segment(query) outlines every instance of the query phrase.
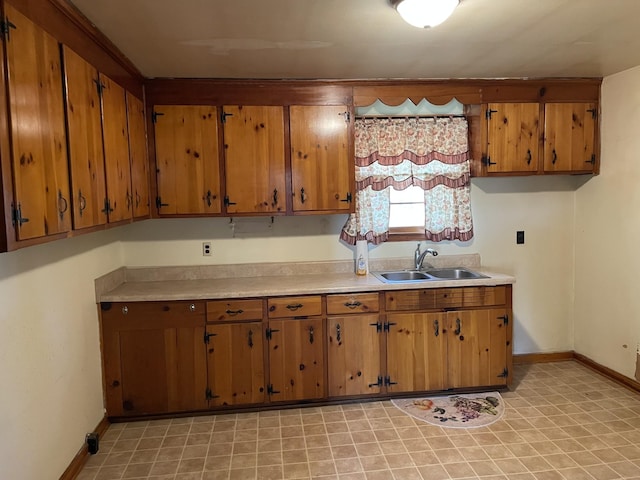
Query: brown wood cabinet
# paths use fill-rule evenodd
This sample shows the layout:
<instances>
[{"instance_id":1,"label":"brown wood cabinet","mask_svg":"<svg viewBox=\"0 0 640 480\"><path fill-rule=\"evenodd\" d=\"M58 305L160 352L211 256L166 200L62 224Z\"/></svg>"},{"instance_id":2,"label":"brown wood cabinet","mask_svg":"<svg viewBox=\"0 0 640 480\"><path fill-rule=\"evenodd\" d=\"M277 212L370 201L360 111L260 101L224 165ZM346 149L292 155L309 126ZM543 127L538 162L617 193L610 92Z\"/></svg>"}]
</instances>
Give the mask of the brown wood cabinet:
<instances>
[{"instance_id":1,"label":"brown wood cabinet","mask_svg":"<svg viewBox=\"0 0 640 480\"><path fill-rule=\"evenodd\" d=\"M279 106L241 106L225 105L222 112L224 139L225 176L226 195L224 201L226 214L270 213L274 214L286 212L285 151L284 108Z\"/></svg>"},{"instance_id":2,"label":"brown wood cabinet","mask_svg":"<svg viewBox=\"0 0 640 480\"><path fill-rule=\"evenodd\" d=\"M321 317L303 318L270 319L267 334L269 354L269 371L270 383L268 389L270 400L273 402L321 399L325 397L324 339L324 323Z\"/></svg>"},{"instance_id":3,"label":"brown wood cabinet","mask_svg":"<svg viewBox=\"0 0 640 480\"><path fill-rule=\"evenodd\" d=\"M263 298L220 299L205 301L106 303L101 304L101 327L107 416L124 417L234 408L255 408L263 405L329 401L340 399L482 387L498 387L510 384L512 367L511 286L466 287Z\"/></svg>"},{"instance_id":4,"label":"brown wood cabinet","mask_svg":"<svg viewBox=\"0 0 640 480\"><path fill-rule=\"evenodd\" d=\"M488 173L509 172L534 173L538 171L538 166L540 134L539 103L492 103L487 106L487 125L488 131L487 152L483 162Z\"/></svg>"},{"instance_id":5,"label":"brown wood cabinet","mask_svg":"<svg viewBox=\"0 0 640 480\"><path fill-rule=\"evenodd\" d=\"M207 389L207 364L205 342L205 302L153 302L101 303L101 323L106 406L108 416L118 417L202 410L208 408Z\"/></svg>"},{"instance_id":6,"label":"brown wood cabinet","mask_svg":"<svg viewBox=\"0 0 640 480\"><path fill-rule=\"evenodd\" d=\"M127 115L127 120L129 136L129 146L133 203L133 209L132 213L134 218L148 217L150 213L149 176L149 159L147 149L147 140L145 124L145 112L143 102L128 91L126 93Z\"/></svg>"},{"instance_id":7,"label":"brown wood cabinet","mask_svg":"<svg viewBox=\"0 0 640 480\"><path fill-rule=\"evenodd\" d=\"M290 122L291 164L293 212L353 212L354 175L355 169L350 153L350 109L346 106L300 106L294 105L289 108Z\"/></svg>"},{"instance_id":8,"label":"brown wood cabinet","mask_svg":"<svg viewBox=\"0 0 640 480\"><path fill-rule=\"evenodd\" d=\"M206 328L208 383L207 395L210 407L265 403L266 397L266 392L264 362L263 332L262 323L258 322L208 324Z\"/></svg>"},{"instance_id":9,"label":"brown wood cabinet","mask_svg":"<svg viewBox=\"0 0 640 480\"><path fill-rule=\"evenodd\" d=\"M62 46L64 64L67 119L72 192L73 224L75 230L100 225L107 223L108 202L106 189L100 96L100 82L98 70L66 46Z\"/></svg>"},{"instance_id":10,"label":"brown wood cabinet","mask_svg":"<svg viewBox=\"0 0 640 480\"><path fill-rule=\"evenodd\" d=\"M190 214L219 214L221 210L220 177L218 142L218 124L216 107L208 106L199 106L155 105L153 115L155 139L157 191L156 206L160 215Z\"/></svg>"},{"instance_id":11,"label":"brown wood cabinet","mask_svg":"<svg viewBox=\"0 0 640 480\"><path fill-rule=\"evenodd\" d=\"M368 293L366 294L338 295L327 295L327 304L328 323L327 332L328 364L328 396L334 397L376 394L382 392L382 349L383 345L382 324L379 315L379 293Z\"/></svg>"},{"instance_id":12,"label":"brown wood cabinet","mask_svg":"<svg viewBox=\"0 0 640 480\"><path fill-rule=\"evenodd\" d=\"M510 383L512 369L511 286L506 286L427 289L392 292L386 293L387 317L387 384L389 392L399 392L506 385Z\"/></svg>"},{"instance_id":13,"label":"brown wood cabinet","mask_svg":"<svg viewBox=\"0 0 640 480\"><path fill-rule=\"evenodd\" d=\"M485 154L482 160L484 171L488 174L506 174L597 173L599 169L599 162L596 150L597 140L597 105L592 102L576 102L568 103L489 103L486 108L487 141Z\"/></svg>"},{"instance_id":14,"label":"brown wood cabinet","mask_svg":"<svg viewBox=\"0 0 640 480\"><path fill-rule=\"evenodd\" d=\"M71 213L62 80L59 46L57 40L19 12L10 3L4 3L4 10L8 32L5 37L11 148L11 158L13 185L13 222L17 240L31 239L71 231Z\"/></svg>"},{"instance_id":15,"label":"brown wood cabinet","mask_svg":"<svg viewBox=\"0 0 640 480\"><path fill-rule=\"evenodd\" d=\"M133 197L131 191L131 174L129 144L129 137L127 119L126 95L124 89L104 74L100 74L105 166L108 203L108 216L110 222L116 222L132 218Z\"/></svg>"},{"instance_id":16,"label":"brown wood cabinet","mask_svg":"<svg viewBox=\"0 0 640 480\"><path fill-rule=\"evenodd\" d=\"M593 103L545 103L544 108L544 173L591 173L595 171L598 165L596 148L597 106Z\"/></svg>"}]
</instances>

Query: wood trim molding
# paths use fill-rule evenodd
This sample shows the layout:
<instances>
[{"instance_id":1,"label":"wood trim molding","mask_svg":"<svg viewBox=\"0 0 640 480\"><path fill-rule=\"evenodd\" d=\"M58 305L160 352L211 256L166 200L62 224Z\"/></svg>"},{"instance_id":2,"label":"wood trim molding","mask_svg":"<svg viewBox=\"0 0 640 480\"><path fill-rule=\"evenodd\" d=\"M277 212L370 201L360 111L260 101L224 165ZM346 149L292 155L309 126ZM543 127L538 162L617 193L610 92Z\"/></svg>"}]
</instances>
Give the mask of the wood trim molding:
<instances>
[{"instance_id":1,"label":"wood trim molding","mask_svg":"<svg viewBox=\"0 0 640 480\"><path fill-rule=\"evenodd\" d=\"M636 381L605 366L600 364L581 354L574 352L574 359L580 363L625 387L635 392L640 392L640 382Z\"/></svg>"},{"instance_id":2,"label":"wood trim molding","mask_svg":"<svg viewBox=\"0 0 640 480\"><path fill-rule=\"evenodd\" d=\"M556 362L571 360L573 360L575 355L573 351L568 351L564 352L544 353L519 354L513 355L513 360L515 365Z\"/></svg>"},{"instance_id":3,"label":"wood trim molding","mask_svg":"<svg viewBox=\"0 0 640 480\"><path fill-rule=\"evenodd\" d=\"M87 450L86 445L83 445L62 475L59 480L74 480L81 471L90 455ZM110 424L107 418L105 416L99 423L94 430L94 432L98 433L99 437L103 436Z\"/></svg>"}]
</instances>

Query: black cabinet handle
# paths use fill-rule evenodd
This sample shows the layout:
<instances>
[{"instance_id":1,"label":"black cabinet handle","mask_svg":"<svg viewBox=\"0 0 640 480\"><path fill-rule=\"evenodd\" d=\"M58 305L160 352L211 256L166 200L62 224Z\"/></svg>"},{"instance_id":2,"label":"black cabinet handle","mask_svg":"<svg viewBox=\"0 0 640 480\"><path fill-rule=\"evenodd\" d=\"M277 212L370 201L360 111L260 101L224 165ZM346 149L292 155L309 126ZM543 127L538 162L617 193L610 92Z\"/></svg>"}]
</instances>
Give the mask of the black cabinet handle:
<instances>
[{"instance_id":1,"label":"black cabinet handle","mask_svg":"<svg viewBox=\"0 0 640 480\"><path fill-rule=\"evenodd\" d=\"M248 345L251 349L252 348L254 344L253 343L253 331L251 330L249 330L248 335Z\"/></svg>"},{"instance_id":2,"label":"black cabinet handle","mask_svg":"<svg viewBox=\"0 0 640 480\"><path fill-rule=\"evenodd\" d=\"M461 321L458 317L456 320L456 329L454 332L455 335L459 335L461 332Z\"/></svg>"},{"instance_id":3,"label":"black cabinet handle","mask_svg":"<svg viewBox=\"0 0 640 480\"><path fill-rule=\"evenodd\" d=\"M436 318L433 323L434 329L434 336L437 337L439 336L439 322Z\"/></svg>"},{"instance_id":4,"label":"black cabinet handle","mask_svg":"<svg viewBox=\"0 0 640 480\"><path fill-rule=\"evenodd\" d=\"M309 329L309 340L310 344L313 344L314 342L314 329L315 328L311 327Z\"/></svg>"},{"instance_id":5,"label":"black cabinet handle","mask_svg":"<svg viewBox=\"0 0 640 480\"><path fill-rule=\"evenodd\" d=\"M86 208L86 199L82 194L82 192L80 188L78 192L79 206L79 214L82 218L83 212Z\"/></svg>"},{"instance_id":6,"label":"black cabinet handle","mask_svg":"<svg viewBox=\"0 0 640 480\"><path fill-rule=\"evenodd\" d=\"M346 307L350 309L354 309L362 305L362 303L357 301L353 301L355 302L347 302L343 305Z\"/></svg>"},{"instance_id":7,"label":"black cabinet handle","mask_svg":"<svg viewBox=\"0 0 640 480\"><path fill-rule=\"evenodd\" d=\"M278 193L277 189L274 189L273 194L273 202L274 206L278 204Z\"/></svg>"},{"instance_id":8,"label":"black cabinet handle","mask_svg":"<svg viewBox=\"0 0 640 480\"><path fill-rule=\"evenodd\" d=\"M552 154L552 163L554 166L557 160L557 154L555 149L553 149Z\"/></svg>"},{"instance_id":9,"label":"black cabinet handle","mask_svg":"<svg viewBox=\"0 0 640 480\"><path fill-rule=\"evenodd\" d=\"M225 312L227 315L234 316L238 315L243 313L243 310L241 309L233 311L231 310L226 310Z\"/></svg>"},{"instance_id":10,"label":"black cabinet handle","mask_svg":"<svg viewBox=\"0 0 640 480\"><path fill-rule=\"evenodd\" d=\"M291 311L295 311L303 307L303 304L299 304L301 303L297 304L288 304L286 307L287 309Z\"/></svg>"},{"instance_id":11,"label":"black cabinet handle","mask_svg":"<svg viewBox=\"0 0 640 480\"><path fill-rule=\"evenodd\" d=\"M532 160L532 156L531 151L532 150L528 149L526 158L527 160L527 164L530 165Z\"/></svg>"},{"instance_id":12,"label":"black cabinet handle","mask_svg":"<svg viewBox=\"0 0 640 480\"><path fill-rule=\"evenodd\" d=\"M63 195L61 191L62 190L59 190L58 195L58 205L59 215L61 220L63 219L64 215L68 208L68 203L66 199Z\"/></svg>"},{"instance_id":13,"label":"black cabinet handle","mask_svg":"<svg viewBox=\"0 0 640 480\"><path fill-rule=\"evenodd\" d=\"M338 322L338 324L336 324L336 340L339 342L341 342L341 326Z\"/></svg>"}]
</instances>

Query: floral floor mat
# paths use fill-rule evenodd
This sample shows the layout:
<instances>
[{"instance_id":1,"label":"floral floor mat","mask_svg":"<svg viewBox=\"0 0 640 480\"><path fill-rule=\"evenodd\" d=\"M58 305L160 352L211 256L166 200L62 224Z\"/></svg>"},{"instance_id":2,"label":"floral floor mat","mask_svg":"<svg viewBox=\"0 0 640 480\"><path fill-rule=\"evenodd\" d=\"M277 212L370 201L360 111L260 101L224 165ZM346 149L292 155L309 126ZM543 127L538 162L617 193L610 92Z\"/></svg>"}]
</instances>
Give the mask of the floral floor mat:
<instances>
[{"instance_id":1,"label":"floral floor mat","mask_svg":"<svg viewBox=\"0 0 640 480\"><path fill-rule=\"evenodd\" d=\"M452 428L475 428L489 425L500 419L504 412L504 404L503 400L498 392L488 392L484 393L440 396L420 398L393 399L392 402L395 406L409 415L433 425Z\"/></svg>"}]
</instances>

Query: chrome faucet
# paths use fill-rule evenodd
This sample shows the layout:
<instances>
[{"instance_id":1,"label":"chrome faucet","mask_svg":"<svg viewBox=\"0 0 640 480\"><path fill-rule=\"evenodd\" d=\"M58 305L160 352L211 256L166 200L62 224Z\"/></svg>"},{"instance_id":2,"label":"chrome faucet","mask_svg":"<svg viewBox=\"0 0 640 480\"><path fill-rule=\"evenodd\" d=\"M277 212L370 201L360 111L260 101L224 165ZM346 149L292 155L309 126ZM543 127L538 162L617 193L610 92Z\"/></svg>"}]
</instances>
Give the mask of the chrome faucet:
<instances>
[{"instance_id":1,"label":"chrome faucet","mask_svg":"<svg viewBox=\"0 0 640 480\"><path fill-rule=\"evenodd\" d=\"M431 248L426 249L424 252L421 252L420 247L420 243L418 243L417 247L414 254L414 262L415 270L421 270L423 267L423 262L425 257L430 254L434 257L438 255L437 251ZM425 268L433 268L433 266L427 263Z\"/></svg>"}]
</instances>

